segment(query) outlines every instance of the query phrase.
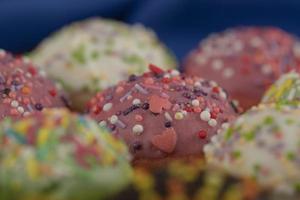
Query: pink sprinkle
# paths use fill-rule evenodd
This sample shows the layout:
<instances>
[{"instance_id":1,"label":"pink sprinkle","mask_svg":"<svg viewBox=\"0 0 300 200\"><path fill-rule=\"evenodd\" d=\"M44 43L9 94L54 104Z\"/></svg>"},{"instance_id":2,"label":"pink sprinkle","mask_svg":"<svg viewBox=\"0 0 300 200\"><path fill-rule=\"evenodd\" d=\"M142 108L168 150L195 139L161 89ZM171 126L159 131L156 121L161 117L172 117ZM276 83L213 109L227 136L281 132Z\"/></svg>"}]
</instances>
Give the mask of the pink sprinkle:
<instances>
[{"instance_id":1,"label":"pink sprinkle","mask_svg":"<svg viewBox=\"0 0 300 200\"><path fill-rule=\"evenodd\" d=\"M144 81L145 84L150 84L150 85L154 83L154 82L153 78L146 78Z\"/></svg>"},{"instance_id":2,"label":"pink sprinkle","mask_svg":"<svg viewBox=\"0 0 300 200\"><path fill-rule=\"evenodd\" d=\"M178 111L180 108L181 107L177 104L175 104L172 109L174 111Z\"/></svg>"},{"instance_id":3,"label":"pink sprinkle","mask_svg":"<svg viewBox=\"0 0 300 200\"><path fill-rule=\"evenodd\" d=\"M133 98L132 95L128 95L130 96L127 96L127 100L131 100Z\"/></svg>"},{"instance_id":4,"label":"pink sprinkle","mask_svg":"<svg viewBox=\"0 0 300 200\"><path fill-rule=\"evenodd\" d=\"M11 109L10 112L11 115L18 115L18 113L17 109Z\"/></svg>"},{"instance_id":5,"label":"pink sprinkle","mask_svg":"<svg viewBox=\"0 0 300 200\"><path fill-rule=\"evenodd\" d=\"M143 117L140 115L135 115L135 120L139 122L142 121L143 121Z\"/></svg>"},{"instance_id":6,"label":"pink sprinkle","mask_svg":"<svg viewBox=\"0 0 300 200\"><path fill-rule=\"evenodd\" d=\"M120 93L124 91L124 88L119 86L116 88L116 93Z\"/></svg>"},{"instance_id":7,"label":"pink sprinkle","mask_svg":"<svg viewBox=\"0 0 300 200\"><path fill-rule=\"evenodd\" d=\"M160 96L164 98L169 99L169 95L168 95L165 93L161 93Z\"/></svg>"},{"instance_id":8,"label":"pink sprinkle","mask_svg":"<svg viewBox=\"0 0 300 200\"><path fill-rule=\"evenodd\" d=\"M29 98L24 98L23 103L25 104L29 104L30 102Z\"/></svg>"},{"instance_id":9,"label":"pink sprinkle","mask_svg":"<svg viewBox=\"0 0 300 200\"><path fill-rule=\"evenodd\" d=\"M200 107L196 107L195 109L194 107L194 112L199 113L202 111Z\"/></svg>"}]
</instances>

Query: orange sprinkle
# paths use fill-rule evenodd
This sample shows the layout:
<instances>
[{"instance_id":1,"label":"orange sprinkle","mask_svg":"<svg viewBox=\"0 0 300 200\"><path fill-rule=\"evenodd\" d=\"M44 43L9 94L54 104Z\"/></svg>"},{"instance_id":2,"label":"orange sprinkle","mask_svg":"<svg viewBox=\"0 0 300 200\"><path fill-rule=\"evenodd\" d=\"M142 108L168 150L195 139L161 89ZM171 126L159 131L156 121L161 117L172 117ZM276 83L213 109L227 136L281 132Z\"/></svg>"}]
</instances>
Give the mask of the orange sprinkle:
<instances>
[{"instance_id":1,"label":"orange sprinkle","mask_svg":"<svg viewBox=\"0 0 300 200\"><path fill-rule=\"evenodd\" d=\"M25 87L22 88L22 93L27 95L31 93L31 89L30 88L25 86Z\"/></svg>"}]
</instances>

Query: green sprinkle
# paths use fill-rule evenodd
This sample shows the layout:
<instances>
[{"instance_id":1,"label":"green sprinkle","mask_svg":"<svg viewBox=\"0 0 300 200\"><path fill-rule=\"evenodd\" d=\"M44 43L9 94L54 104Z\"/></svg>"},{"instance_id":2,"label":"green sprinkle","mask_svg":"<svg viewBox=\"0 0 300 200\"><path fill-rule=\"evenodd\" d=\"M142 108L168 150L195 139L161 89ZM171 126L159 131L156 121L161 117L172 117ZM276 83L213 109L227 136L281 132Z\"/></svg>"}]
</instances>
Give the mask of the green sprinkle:
<instances>
[{"instance_id":1,"label":"green sprinkle","mask_svg":"<svg viewBox=\"0 0 300 200\"><path fill-rule=\"evenodd\" d=\"M298 182L299 183L295 183L294 187L297 192L300 192L300 183Z\"/></svg>"},{"instance_id":2,"label":"green sprinkle","mask_svg":"<svg viewBox=\"0 0 300 200\"><path fill-rule=\"evenodd\" d=\"M266 118L265 116L264 123L268 125L273 123L274 122L274 118L271 116L267 116Z\"/></svg>"},{"instance_id":3,"label":"green sprinkle","mask_svg":"<svg viewBox=\"0 0 300 200\"><path fill-rule=\"evenodd\" d=\"M233 153L232 151L232 156L236 159L240 158L241 156L241 152L239 151L234 151Z\"/></svg>"},{"instance_id":4,"label":"green sprinkle","mask_svg":"<svg viewBox=\"0 0 300 200\"><path fill-rule=\"evenodd\" d=\"M291 125L295 123L295 120L290 118L288 118L287 120L286 118L286 123L289 125Z\"/></svg>"},{"instance_id":5,"label":"green sprinkle","mask_svg":"<svg viewBox=\"0 0 300 200\"><path fill-rule=\"evenodd\" d=\"M124 59L125 62L132 64L137 63L141 63L143 61L139 56L135 55L128 55L130 56L125 56Z\"/></svg>"},{"instance_id":6,"label":"green sprinkle","mask_svg":"<svg viewBox=\"0 0 300 200\"><path fill-rule=\"evenodd\" d=\"M225 134L225 140L229 140L233 133L233 129L232 128L228 128L227 132Z\"/></svg>"},{"instance_id":7,"label":"green sprinkle","mask_svg":"<svg viewBox=\"0 0 300 200\"><path fill-rule=\"evenodd\" d=\"M94 60L99 58L99 52L97 51L93 51L91 55L92 59L94 59Z\"/></svg>"},{"instance_id":8,"label":"green sprinkle","mask_svg":"<svg viewBox=\"0 0 300 200\"><path fill-rule=\"evenodd\" d=\"M295 160L296 157L294 153L292 152L288 152L286 156L287 156L287 159L291 161Z\"/></svg>"},{"instance_id":9,"label":"green sprinkle","mask_svg":"<svg viewBox=\"0 0 300 200\"><path fill-rule=\"evenodd\" d=\"M84 45L80 45L77 49L72 52L72 56L74 59L75 60L81 64L84 64L86 61L85 54L84 56L85 52L85 47Z\"/></svg>"},{"instance_id":10,"label":"green sprinkle","mask_svg":"<svg viewBox=\"0 0 300 200\"><path fill-rule=\"evenodd\" d=\"M255 135L253 131L250 131L244 134L244 138L248 141L250 141L254 139Z\"/></svg>"}]
</instances>

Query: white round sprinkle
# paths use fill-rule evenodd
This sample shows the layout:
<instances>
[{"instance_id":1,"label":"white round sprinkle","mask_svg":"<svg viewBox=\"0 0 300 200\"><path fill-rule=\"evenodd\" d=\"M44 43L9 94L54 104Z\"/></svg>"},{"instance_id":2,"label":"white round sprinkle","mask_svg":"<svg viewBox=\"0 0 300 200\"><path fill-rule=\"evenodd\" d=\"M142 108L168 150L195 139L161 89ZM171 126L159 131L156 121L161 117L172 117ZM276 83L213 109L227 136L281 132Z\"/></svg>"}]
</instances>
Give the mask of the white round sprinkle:
<instances>
[{"instance_id":1,"label":"white round sprinkle","mask_svg":"<svg viewBox=\"0 0 300 200\"><path fill-rule=\"evenodd\" d=\"M143 126L139 124L135 124L137 125L134 125L132 129L133 133L138 134L136 135L140 135L144 130Z\"/></svg>"},{"instance_id":2,"label":"white round sprinkle","mask_svg":"<svg viewBox=\"0 0 300 200\"><path fill-rule=\"evenodd\" d=\"M209 126L214 127L217 125L217 121L214 119L210 119L208 122Z\"/></svg>"},{"instance_id":3,"label":"white round sprinkle","mask_svg":"<svg viewBox=\"0 0 300 200\"><path fill-rule=\"evenodd\" d=\"M211 117L211 114L206 110L205 110L201 112L200 115L201 120L205 121L209 121Z\"/></svg>"},{"instance_id":4,"label":"white round sprinkle","mask_svg":"<svg viewBox=\"0 0 300 200\"><path fill-rule=\"evenodd\" d=\"M257 37L253 37L250 41L250 45L253 47L257 47L261 46L263 42L261 38Z\"/></svg>"},{"instance_id":5,"label":"white round sprinkle","mask_svg":"<svg viewBox=\"0 0 300 200\"><path fill-rule=\"evenodd\" d=\"M164 78L171 78L170 74L166 74L165 73Z\"/></svg>"},{"instance_id":6,"label":"white round sprinkle","mask_svg":"<svg viewBox=\"0 0 300 200\"><path fill-rule=\"evenodd\" d=\"M222 60L218 59L217 59L213 61L212 64L212 68L217 71L223 68L223 64Z\"/></svg>"},{"instance_id":7,"label":"white round sprinkle","mask_svg":"<svg viewBox=\"0 0 300 200\"><path fill-rule=\"evenodd\" d=\"M209 82L210 86L215 87L219 86L218 85L215 81L211 81Z\"/></svg>"},{"instance_id":8,"label":"white round sprinkle","mask_svg":"<svg viewBox=\"0 0 300 200\"><path fill-rule=\"evenodd\" d=\"M261 72L266 75L267 75L272 73L272 67L268 64L264 64L261 69Z\"/></svg>"},{"instance_id":9,"label":"white round sprinkle","mask_svg":"<svg viewBox=\"0 0 300 200\"><path fill-rule=\"evenodd\" d=\"M107 112L108 111L111 109L113 104L111 103L106 103L103 107L103 111Z\"/></svg>"},{"instance_id":10,"label":"white round sprinkle","mask_svg":"<svg viewBox=\"0 0 300 200\"><path fill-rule=\"evenodd\" d=\"M212 145L208 144L206 144L203 149L206 154L210 153L213 149Z\"/></svg>"},{"instance_id":11,"label":"white round sprinkle","mask_svg":"<svg viewBox=\"0 0 300 200\"><path fill-rule=\"evenodd\" d=\"M23 116L27 116L31 113L29 112L25 112L24 111Z\"/></svg>"},{"instance_id":12,"label":"white round sprinkle","mask_svg":"<svg viewBox=\"0 0 300 200\"><path fill-rule=\"evenodd\" d=\"M226 93L222 91L219 93L219 94L222 99L226 99L227 97Z\"/></svg>"},{"instance_id":13,"label":"white round sprinkle","mask_svg":"<svg viewBox=\"0 0 300 200\"><path fill-rule=\"evenodd\" d=\"M198 81L194 83L194 86L197 87L201 87L201 83Z\"/></svg>"},{"instance_id":14,"label":"white round sprinkle","mask_svg":"<svg viewBox=\"0 0 300 200\"><path fill-rule=\"evenodd\" d=\"M197 56L196 59L196 63L202 65L206 64L207 62L207 58L203 56Z\"/></svg>"},{"instance_id":15,"label":"white round sprinkle","mask_svg":"<svg viewBox=\"0 0 300 200\"><path fill-rule=\"evenodd\" d=\"M234 70L231 68L226 68L223 72L223 76L226 78L231 78L234 74Z\"/></svg>"},{"instance_id":16,"label":"white round sprinkle","mask_svg":"<svg viewBox=\"0 0 300 200\"><path fill-rule=\"evenodd\" d=\"M99 124L100 127L106 127L107 124L106 121L100 121Z\"/></svg>"},{"instance_id":17,"label":"white round sprinkle","mask_svg":"<svg viewBox=\"0 0 300 200\"><path fill-rule=\"evenodd\" d=\"M18 108L19 103L15 100L14 99L11 103L11 106L16 108L17 106Z\"/></svg>"},{"instance_id":18,"label":"white round sprinkle","mask_svg":"<svg viewBox=\"0 0 300 200\"><path fill-rule=\"evenodd\" d=\"M111 124L116 124L118 120L118 117L116 115L112 115L114 116L111 116L110 121Z\"/></svg>"},{"instance_id":19,"label":"white round sprinkle","mask_svg":"<svg viewBox=\"0 0 300 200\"><path fill-rule=\"evenodd\" d=\"M141 104L141 100L139 99L134 99L132 102L133 105L137 105Z\"/></svg>"},{"instance_id":20,"label":"white round sprinkle","mask_svg":"<svg viewBox=\"0 0 300 200\"><path fill-rule=\"evenodd\" d=\"M180 74L179 71L175 70L171 70L171 75L172 77L177 76L181 75Z\"/></svg>"},{"instance_id":21,"label":"white round sprinkle","mask_svg":"<svg viewBox=\"0 0 300 200\"><path fill-rule=\"evenodd\" d=\"M19 113L24 113L24 108L20 106L17 108L17 109Z\"/></svg>"},{"instance_id":22,"label":"white round sprinkle","mask_svg":"<svg viewBox=\"0 0 300 200\"><path fill-rule=\"evenodd\" d=\"M229 123L224 123L221 125L222 129L226 129L229 128Z\"/></svg>"},{"instance_id":23,"label":"white round sprinkle","mask_svg":"<svg viewBox=\"0 0 300 200\"><path fill-rule=\"evenodd\" d=\"M193 101L192 99L192 104L194 107L198 107L200 104L199 100L195 99Z\"/></svg>"}]
</instances>

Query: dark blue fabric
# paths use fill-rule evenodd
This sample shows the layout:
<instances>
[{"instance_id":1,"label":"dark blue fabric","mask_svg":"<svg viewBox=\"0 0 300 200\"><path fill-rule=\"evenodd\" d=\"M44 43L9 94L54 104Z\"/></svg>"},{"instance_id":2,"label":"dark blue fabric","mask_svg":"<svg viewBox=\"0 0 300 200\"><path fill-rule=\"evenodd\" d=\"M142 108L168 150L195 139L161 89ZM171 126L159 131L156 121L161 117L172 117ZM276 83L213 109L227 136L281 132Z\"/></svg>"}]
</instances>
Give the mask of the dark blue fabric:
<instances>
[{"instance_id":1,"label":"dark blue fabric","mask_svg":"<svg viewBox=\"0 0 300 200\"><path fill-rule=\"evenodd\" d=\"M0 0L0 47L18 53L27 51L32 48L43 38L56 29L69 22L85 18L91 16L98 16L114 18L120 20L131 23L139 22L154 29L162 40L173 50L180 60L191 49L196 46L199 40L212 32L222 30L228 27L240 25L269 25L278 26L296 35L300 35L300 0L199 0Z\"/></svg>"}]
</instances>

